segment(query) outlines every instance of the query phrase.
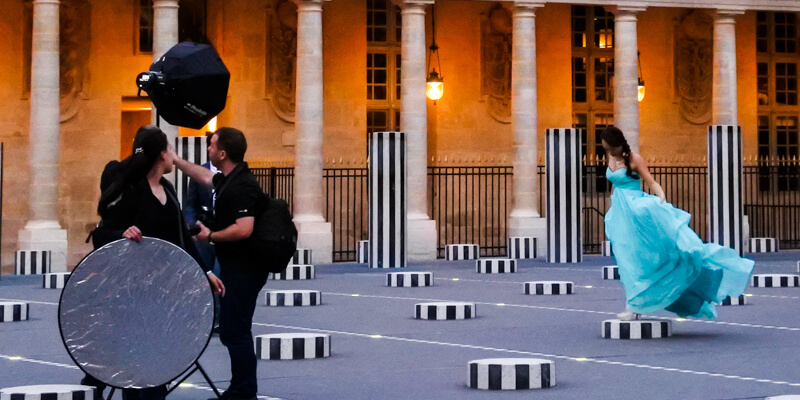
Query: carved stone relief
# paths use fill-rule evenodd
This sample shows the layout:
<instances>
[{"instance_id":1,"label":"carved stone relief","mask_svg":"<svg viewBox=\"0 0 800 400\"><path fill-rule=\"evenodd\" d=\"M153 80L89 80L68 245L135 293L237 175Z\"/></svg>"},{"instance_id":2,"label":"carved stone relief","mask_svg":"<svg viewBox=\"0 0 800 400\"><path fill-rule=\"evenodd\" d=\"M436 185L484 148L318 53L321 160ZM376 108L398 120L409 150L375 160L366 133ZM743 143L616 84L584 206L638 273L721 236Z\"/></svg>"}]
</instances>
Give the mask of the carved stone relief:
<instances>
[{"instance_id":1,"label":"carved stone relief","mask_svg":"<svg viewBox=\"0 0 800 400\"><path fill-rule=\"evenodd\" d=\"M713 19L707 12L700 10L695 10L688 13L678 21L676 28L675 53L675 91L681 116L689 122L698 125L705 125L710 122L712 114L713 54Z\"/></svg>"},{"instance_id":2,"label":"carved stone relief","mask_svg":"<svg viewBox=\"0 0 800 400\"><path fill-rule=\"evenodd\" d=\"M290 0L277 0L268 9L269 15L268 42L267 95L276 114L282 119L288 122L295 122L295 114L297 42L297 5Z\"/></svg>"},{"instance_id":3,"label":"carved stone relief","mask_svg":"<svg viewBox=\"0 0 800 400\"><path fill-rule=\"evenodd\" d=\"M88 82L89 76L88 63L90 55L90 30L91 8L88 0L62 0L59 16L59 46L60 68L59 74L60 90L60 122L68 121L76 115L80 109L82 100L88 99ZM22 97L29 97L31 85L31 72L32 43L31 34L33 23L33 6L31 0L26 0L24 9L25 17L23 22L25 31L24 40L25 92Z\"/></svg>"},{"instance_id":4,"label":"carved stone relief","mask_svg":"<svg viewBox=\"0 0 800 400\"><path fill-rule=\"evenodd\" d=\"M486 104L489 114L498 121L504 123L511 123L511 87L512 33L513 29L511 12L498 3L494 3L482 16L481 31L481 91L482 99Z\"/></svg>"}]
</instances>

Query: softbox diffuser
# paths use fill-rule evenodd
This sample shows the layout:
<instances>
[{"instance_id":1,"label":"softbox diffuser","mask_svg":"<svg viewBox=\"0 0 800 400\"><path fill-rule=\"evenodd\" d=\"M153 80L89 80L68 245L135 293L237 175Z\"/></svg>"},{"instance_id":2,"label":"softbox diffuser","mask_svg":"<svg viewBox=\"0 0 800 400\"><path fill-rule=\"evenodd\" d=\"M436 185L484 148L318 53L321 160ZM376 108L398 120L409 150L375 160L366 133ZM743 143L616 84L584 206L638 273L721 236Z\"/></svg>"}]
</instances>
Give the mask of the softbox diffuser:
<instances>
[{"instance_id":1,"label":"softbox diffuser","mask_svg":"<svg viewBox=\"0 0 800 400\"><path fill-rule=\"evenodd\" d=\"M174 46L150 66L150 70L140 74L137 78L137 86L146 92L157 109L159 115L170 124L199 130L224 109L230 80L230 73L214 48L208 45L189 42L183 42Z\"/></svg>"}]
</instances>

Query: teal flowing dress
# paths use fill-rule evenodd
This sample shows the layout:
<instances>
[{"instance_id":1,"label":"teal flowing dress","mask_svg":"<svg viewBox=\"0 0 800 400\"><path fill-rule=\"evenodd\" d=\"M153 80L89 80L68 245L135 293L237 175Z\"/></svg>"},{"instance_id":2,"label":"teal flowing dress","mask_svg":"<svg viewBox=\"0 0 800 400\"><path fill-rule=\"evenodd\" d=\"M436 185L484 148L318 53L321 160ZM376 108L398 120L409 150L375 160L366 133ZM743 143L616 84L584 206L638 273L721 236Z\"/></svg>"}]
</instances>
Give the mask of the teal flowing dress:
<instances>
[{"instance_id":1,"label":"teal flowing dress","mask_svg":"<svg viewBox=\"0 0 800 400\"><path fill-rule=\"evenodd\" d=\"M655 196L644 193L641 188L641 180L627 176L625 167L614 171L607 169L606 176L614 186L610 207L605 216L605 233L611 244L626 297L627 309L635 313L648 314L666 310L683 317L703 317L716 320L716 305L728 296L735 297L743 293L746 288L755 262L740 257L735 250L712 243L704 243L688 225L691 218L690 214L677 208Z\"/></svg>"}]
</instances>

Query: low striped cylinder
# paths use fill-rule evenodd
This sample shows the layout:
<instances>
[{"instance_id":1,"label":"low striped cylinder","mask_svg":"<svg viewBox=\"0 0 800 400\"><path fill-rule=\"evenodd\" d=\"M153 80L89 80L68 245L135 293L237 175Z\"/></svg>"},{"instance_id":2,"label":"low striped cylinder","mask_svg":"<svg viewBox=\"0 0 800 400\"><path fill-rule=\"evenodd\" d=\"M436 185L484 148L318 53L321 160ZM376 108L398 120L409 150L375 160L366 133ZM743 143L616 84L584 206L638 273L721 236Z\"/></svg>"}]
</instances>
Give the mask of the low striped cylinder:
<instances>
[{"instance_id":1,"label":"low striped cylinder","mask_svg":"<svg viewBox=\"0 0 800 400\"><path fill-rule=\"evenodd\" d=\"M480 259L476 261L476 273L517 273L517 263L515 259Z\"/></svg>"},{"instance_id":2,"label":"low striped cylinder","mask_svg":"<svg viewBox=\"0 0 800 400\"><path fill-rule=\"evenodd\" d=\"M403 268L407 266L407 216L408 212L406 184L407 165L406 148L406 134L402 132L372 132L369 141L369 167L368 171L369 191L369 258L368 263L370 268Z\"/></svg>"},{"instance_id":3,"label":"low striped cylinder","mask_svg":"<svg viewBox=\"0 0 800 400\"><path fill-rule=\"evenodd\" d=\"M480 256L480 249L479 245L473 244L451 244L446 246L445 250L446 260L467 260L478 259Z\"/></svg>"},{"instance_id":4,"label":"low striped cylinder","mask_svg":"<svg viewBox=\"0 0 800 400\"><path fill-rule=\"evenodd\" d=\"M533 259L537 258L537 239L533 237L509 237L507 240L507 247L508 257L514 259Z\"/></svg>"},{"instance_id":5,"label":"low striped cylinder","mask_svg":"<svg viewBox=\"0 0 800 400\"><path fill-rule=\"evenodd\" d=\"M708 190L709 242L732 248L743 256L743 194L742 134L741 127L729 125L715 125L708 128Z\"/></svg>"},{"instance_id":6,"label":"low striped cylinder","mask_svg":"<svg viewBox=\"0 0 800 400\"><path fill-rule=\"evenodd\" d=\"M289 265L308 265L312 264L312 253L311 249L297 248L295 253Z\"/></svg>"},{"instance_id":7,"label":"low striped cylinder","mask_svg":"<svg viewBox=\"0 0 800 400\"><path fill-rule=\"evenodd\" d=\"M391 273L387 273L387 286L392 287L422 287L433 286L434 282L434 277L432 272L393 272Z\"/></svg>"},{"instance_id":8,"label":"low striped cylinder","mask_svg":"<svg viewBox=\"0 0 800 400\"><path fill-rule=\"evenodd\" d=\"M602 256L612 256L613 254L610 241L603 241L602 244L602 251L601 249Z\"/></svg>"},{"instance_id":9,"label":"low striped cylinder","mask_svg":"<svg viewBox=\"0 0 800 400\"><path fill-rule=\"evenodd\" d=\"M321 304L321 292L314 290L272 290L265 293L265 302L266 306L315 306Z\"/></svg>"},{"instance_id":10,"label":"low striped cylinder","mask_svg":"<svg viewBox=\"0 0 800 400\"><path fill-rule=\"evenodd\" d=\"M602 269L602 276L604 280L618 280L620 279L619 270L618 266L614 265L615 266L603 266Z\"/></svg>"},{"instance_id":11,"label":"low striped cylinder","mask_svg":"<svg viewBox=\"0 0 800 400\"><path fill-rule=\"evenodd\" d=\"M602 337L610 339L646 339L665 338L672 335L671 324L671 320L643 320L621 321L616 319L602 321Z\"/></svg>"},{"instance_id":12,"label":"low striped cylinder","mask_svg":"<svg viewBox=\"0 0 800 400\"><path fill-rule=\"evenodd\" d=\"M0 322L14 322L29 320L29 310L28 303L24 302L12 302L2 301L0 304Z\"/></svg>"},{"instance_id":13,"label":"low striped cylinder","mask_svg":"<svg viewBox=\"0 0 800 400\"><path fill-rule=\"evenodd\" d=\"M273 273L270 274L270 279L277 280L304 280L315 279L315 267L312 265L290 265L282 272L277 274Z\"/></svg>"},{"instance_id":14,"label":"low striped cylinder","mask_svg":"<svg viewBox=\"0 0 800 400\"><path fill-rule=\"evenodd\" d=\"M23 386L0 389L0 400L90 400L94 398L94 394L95 388L91 386L75 385L41 385Z\"/></svg>"},{"instance_id":15,"label":"low striped cylinder","mask_svg":"<svg viewBox=\"0 0 800 400\"><path fill-rule=\"evenodd\" d=\"M414 318L418 319L433 320L455 320L470 319L475 317L476 307L475 303L453 302L431 302L427 303L421 303L415 304Z\"/></svg>"},{"instance_id":16,"label":"low striped cylinder","mask_svg":"<svg viewBox=\"0 0 800 400\"><path fill-rule=\"evenodd\" d=\"M201 165L209 161L205 136L183 136L175 138L175 150L180 158L195 164ZM183 204L183 199L186 198L188 192L189 176L178 169L174 169L177 196L180 204Z\"/></svg>"},{"instance_id":17,"label":"low striped cylinder","mask_svg":"<svg viewBox=\"0 0 800 400\"><path fill-rule=\"evenodd\" d=\"M777 239L773 238L749 238L749 252L752 253L778 252L779 251Z\"/></svg>"},{"instance_id":18,"label":"low striped cylinder","mask_svg":"<svg viewBox=\"0 0 800 400\"><path fill-rule=\"evenodd\" d=\"M357 256L357 263L365 264L369 262L369 240L358 241L356 252Z\"/></svg>"},{"instance_id":19,"label":"low striped cylinder","mask_svg":"<svg viewBox=\"0 0 800 400\"><path fill-rule=\"evenodd\" d=\"M581 129L565 128L567 129L546 129L546 187L547 197L546 201L547 209L547 263L576 263L582 261L582 221L581 198L582 160Z\"/></svg>"},{"instance_id":20,"label":"low striped cylinder","mask_svg":"<svg viewBox=\"0 0 800 400\"><path fill-rule=\"evenodd\" d=\"M524 282L524 293L530 295L550 295L569 294L573 294L573 289L574 285L573 282L561 281L533 281L533 282Z\"/></svg>"},{"instance_id":21,"label":"low striped cylinder","mask_svg":"<svg viewBox=\"0 0 800 400\"><path fill-rule=\"evenodd\" d=\"M59 273L47 273L43 275L43 288L48 289L63 289L66 282L70 276L70 272L61 272Z\"/></svg>"},{"instance_id":22,"label":"low striped cylinder","mask_svg":"<svg viewBox=\"0 0 800 400\"><path fill-rule=\"evenodd\" d=\"M725 306L738 305L746 305L746 296L742 295L736 296L737 297L726 296L719 305Z\"/></svg>"},{"instance_id":23,"label":"low striped cylinder","mask_svg":"<svg viewBox=\"0 0 800 400\"><path fill-rule=\"evenodd\" d=\"M797 272L800 273L800 261L798 261L797 264Z\"/></svg>"},{"instance_id":24,"label":"low striped cylinder","mask_svg":"<svg viewBox=\"0 0 800 400\"><path fill-rule=\"evenodd\" d=\"M793 287L800 286L800 275L788 274L753 274L751 277L751 287Z\"/></svg>"},{"instance_id":25,"label":"low striped cylinder","mask_svg":"<svg viewBox=\"0 0 800 400\"><path fill-rule=\"evenodd\" d=\"M18 250L15 255L15 271L17 275L42 274L49 273L51 265L51 252L47 250Z\"/></svg>"},{"instance_id":26,"label":"low striped cylinder","mask_svg":"<svg viewBox=\"0 0 800 400\"><path fill-rule=\"evenodd\" d=\"M269 334L256 336L256 355L259 359L268 360L289 360L323 358L330 357L331 336L327 334L307 333L281 333L279 334Z\"/></svg>"},{"instance_id":27,"label":"low striped cylinder","mask_svg":"<svg viewBox=\"0 0 800 400\"><path fill-rule=\"evenodd\" d=\"M473 360L468 362L468 376L467 383L470 388L488 390L517 390L547 388L556 386L555 365L553 361L543 359L523 358L498 358L494 359Z\"/></svg>"}]
</instances>

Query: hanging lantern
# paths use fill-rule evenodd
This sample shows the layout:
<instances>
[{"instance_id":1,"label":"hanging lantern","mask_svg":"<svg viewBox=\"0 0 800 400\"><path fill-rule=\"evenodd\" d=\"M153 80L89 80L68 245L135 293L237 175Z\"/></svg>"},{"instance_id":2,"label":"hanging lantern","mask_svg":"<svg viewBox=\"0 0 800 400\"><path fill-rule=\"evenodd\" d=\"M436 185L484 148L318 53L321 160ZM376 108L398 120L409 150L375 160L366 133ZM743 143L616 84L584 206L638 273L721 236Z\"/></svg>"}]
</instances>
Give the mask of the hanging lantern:
<instances>
[{"instance_id":1,"label":"hanging lantern","mask_svg":"<svg viewBox=\"0 0 800 400\"><path fill-rule=\"evenodd\" d=\"M443 93L443 80L439 76L434 68L430 74L427 80L427 86L426 95L430 100L437 101L442 97Z\"/></svg>"},{"instance_id":2,"label":"hanging lantern","mask_svg":"<svg viewBox=\"0 0 800 400\"><path fill-rule=\"evenodd\" d=\"M443 79L436 71L436 65L431 70L431 66L435 53L436 59L436 63L441 72L441 65L438 51L440 47L436 44L435 33L435 3L432 10L432 43L429 48L428 59L428 67L427 69L431 71L427 80L426 96L436 104L436 101L442 97L443 93Z\"/></svg>"},{"instance_id":3,"label":"hanging lantern","mask_svg":"<svg viewBox=\"0 0 800 400\"><path fill-rule=\"evenodd\" d=\"M638 102L640 102L644 99L645 93L645 85L644 81L642 77L641 68L641 63L639 57L639 53L637 50L637 55L638 77L638 91L637 95L638 99Z\"/></svg>"}]
</instances>

